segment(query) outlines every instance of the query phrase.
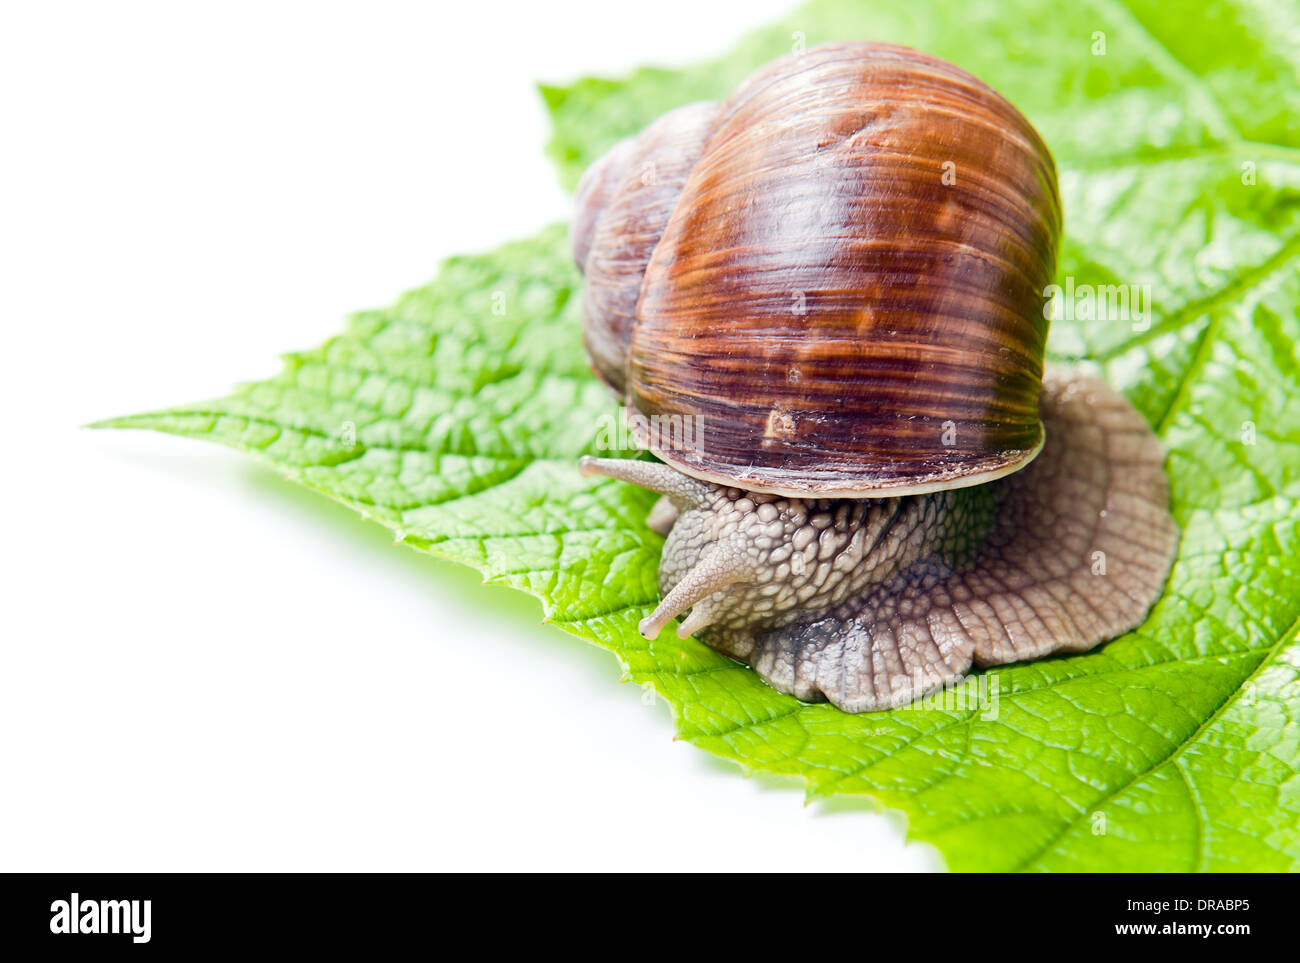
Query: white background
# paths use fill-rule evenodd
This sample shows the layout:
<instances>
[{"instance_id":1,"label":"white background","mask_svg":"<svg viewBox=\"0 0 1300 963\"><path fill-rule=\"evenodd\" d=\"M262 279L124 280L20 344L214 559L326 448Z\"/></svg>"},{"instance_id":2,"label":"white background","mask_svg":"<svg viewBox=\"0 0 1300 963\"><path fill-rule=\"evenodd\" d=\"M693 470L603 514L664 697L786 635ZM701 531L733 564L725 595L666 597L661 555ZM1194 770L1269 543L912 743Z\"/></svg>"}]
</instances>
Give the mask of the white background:
<instances>
[{"instance_id":1,"label":"white background","mask_svg":"<svg viewBox=\"0 0 1300 963\"><path fill-rule=\"evenodd\" d=\"M542 624L536 602L391 544L387 532L220 447L146 433L85 431L87 421L225 394L235 381L272 375L280 351L313 346L337 331L347 311L384 304L430 277L444 255L491 247L568 215L568 201L543 154L547 122L532 83L712 57L788 7L782 0L528 4L13 4L0 17L0 297L3 309L3 645L0 668L0 870L931 869L941 865L931 848L903 843L901 820L848 804L806 806L793 786L752 778L673 737L667 710L620 680L614 658Z\"/></svg>"}]
</instances>

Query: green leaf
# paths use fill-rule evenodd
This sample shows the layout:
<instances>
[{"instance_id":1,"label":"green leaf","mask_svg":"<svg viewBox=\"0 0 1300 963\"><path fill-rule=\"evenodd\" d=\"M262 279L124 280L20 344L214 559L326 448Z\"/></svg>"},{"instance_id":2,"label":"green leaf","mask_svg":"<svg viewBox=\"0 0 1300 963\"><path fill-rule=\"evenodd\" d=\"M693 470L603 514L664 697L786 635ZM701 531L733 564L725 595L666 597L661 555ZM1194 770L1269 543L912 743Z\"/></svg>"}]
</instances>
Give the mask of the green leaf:
<instances>
[{"instance_id":1,"label":"green leaf","mask_svg":"<svg viewBox=\"0 0 1300 963\"><path fill-rule=\"evenodd\" d=\"M315 351L290 356L284 373L220 400L106 422L216 440L259 456L290 476L393 528L412 547L477 567L489 579L538 595L550 620L616 654L633 680L651 684L673 707L678 735L749 770L802 777L812 798L859 793L908 814L911 836L935 843L955 870L1271 870L1300 868L1300 456L1300 50L1300 11L1289 1L1231 0L1195 12L1155 0L859 2L815 2L717 62L686 71L640 70L624 80L588 80L543 92L556 124L551 150L569 184L609 144L683 101L721 96L753 67L788 51L797 30L808 44L861 37L910 43L967 67L1015 101L1043 132L1060 166L1068 228L1060 274L1079 284L1151 285L1150 327L1064 319L1053 326L1052 355L1102 370L1150 419L1165 441L1182 546L1165 595L1141 629L1087 654L999 668L969 680L967 689L997 685L996 702L922 706L854 716L775 693L750 672L692 640L642 640L634 627L655 601L659 539L643 526L653 496L618 483L579 478L574 463L614 421L614 404L588 373L579 343L578 285L561 226L483 256L451 259L434 282L385 309L354 316L346 332Z\"/></svg>"}]
</instances>

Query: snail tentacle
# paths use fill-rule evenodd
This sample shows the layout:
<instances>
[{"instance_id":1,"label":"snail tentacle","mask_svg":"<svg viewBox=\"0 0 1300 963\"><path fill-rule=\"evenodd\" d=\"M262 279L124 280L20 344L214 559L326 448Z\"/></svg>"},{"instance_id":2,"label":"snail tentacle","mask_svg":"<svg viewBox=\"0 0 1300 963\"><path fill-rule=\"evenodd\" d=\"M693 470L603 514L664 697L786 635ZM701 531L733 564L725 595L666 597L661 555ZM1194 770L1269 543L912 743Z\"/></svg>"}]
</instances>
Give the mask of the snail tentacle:
<instances>
[{"instance_id":1,"label":"snail tentacle","mask_svg":"<svg viewBox=\"0 0 1300 963\"><path fill-rule=\"evenodd\" d=\"M680 515L680 511L669 496L665 495L656 502L647 516L646 523L651 530L662 536L667 536Z\"/></svg>"},{"instance_id":2,"label":"snail tentacle","mask_svg":"<svg viewBox=\"0 0 1300 963\"><path fill-rule=\"evenodd\" d=\"M719 606L709 604L712 596L738 583L753 578L754 572L743 547L733 542L724 541L711 546L679 582L665 594L656 609L638 625L640 633L647 638L655 638L669 621L691 609L691 615L678 626L678 637L687 638L712 622Z\"/></svg>"},{"instance_id":3,"label":"snail tentacle","mask_svg":"<svg viewBox=\"0 0 1300 963\"><path fill-rule=\"evenodd\" d=\"M624 481L667 496L675 504L695 505L704 504L709 485L662 464L631 459L612 459L583 456L579 461L579 472L586 477L599 475Z\"/></svg>"}]
</instances>

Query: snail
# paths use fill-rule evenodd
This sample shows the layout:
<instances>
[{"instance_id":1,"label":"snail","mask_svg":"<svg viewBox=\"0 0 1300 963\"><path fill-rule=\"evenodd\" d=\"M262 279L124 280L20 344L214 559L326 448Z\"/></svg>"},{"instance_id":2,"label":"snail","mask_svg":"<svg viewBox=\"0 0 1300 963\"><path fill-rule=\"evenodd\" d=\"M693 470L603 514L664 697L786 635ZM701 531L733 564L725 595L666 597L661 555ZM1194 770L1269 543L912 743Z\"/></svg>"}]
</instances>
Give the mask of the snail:
<instances>
[{"instance_id":1,"label":"snail","mask_svg":"<svg viewBox=\"0 0 1300 963\"><path fill-rule=\"evenodd\" d=\"M659 570L661 602L639 627L651 639L676 617L679 631L751 666L776 690L852 712L894 708L958 681L974 668L1087 650L1140 624L1162 590L1177 547L1161 444L1144 418L1117 392L1092 375L1043 363L1050 316L1043 293L1054 279L1062 217L1054 161L1036 130L1009 102L967 72L909 47L848 42L813 48L758 69L722 103L693 103L670 112L593 163L579 184L571 245L585 280L582 333L593 372L622 400L635 441L659 459L584 457L579 468L661 493L646 522L665 538Z\"/></svg>"}]
</instances>

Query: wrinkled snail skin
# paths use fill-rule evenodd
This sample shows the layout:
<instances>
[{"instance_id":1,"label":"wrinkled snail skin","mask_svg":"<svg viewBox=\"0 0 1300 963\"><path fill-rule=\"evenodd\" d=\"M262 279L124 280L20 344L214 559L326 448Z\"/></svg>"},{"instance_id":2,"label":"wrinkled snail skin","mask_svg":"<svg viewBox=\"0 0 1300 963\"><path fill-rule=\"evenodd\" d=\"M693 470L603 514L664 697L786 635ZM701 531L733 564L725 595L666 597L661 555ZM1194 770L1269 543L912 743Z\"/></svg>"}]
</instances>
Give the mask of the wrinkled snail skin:
<instances>
[{"instance_id":1,"label":"wrinkled snail skin","mask_svg":"<svg viewBox=\"0 0 1300 963\"><path fill-rule=\"evenodd\" d=\"M1054 652L1082 652L1139 624L1165 582L1179 534L1170 514L1162 448L1141 416L1121 396L1096 378L1049 368L1039 402L1048 438L1040 455L1022 471L985 485L888 499L803 500L742 492L689 478L665 466L626 460L587 460L583 468L664 492L678 512L664 548L660 571L663 601L641 627L652 638L667 621L690 610L679 630L753 666L773 687L811 702L825 699L850 712L899 706L963 677L971 668L1032 659Z\"/></svg>"},{"instance_id":2,"label":"wrinkled snail skin","mask_svg":"<svg viewBox=\"0 0 1300 963\"><path fill-rule=\"evenodd\" d=\"M646 523L666 537L659 573L662 601L640 628L652 638L668 623L752 667L777 690L854 712L896 707L958 680L972 668L1085 650L1139 625L1163 588L1177 545L1160 442L1130 403L1094 376L1044 366L1043 289L1053 280L1061 214L1048 148L1014 107L962 70L915 51L887 45L843 44L812 49L759 70L722 104L694 104L671 113L597 162L581 183L572 242L587 281L583 335L594 371L627 401L637 438L664 462L584 458L582 472L611 476L662 493ZM675 419L696 425L693 445L657 428ZM945 160L955 161L956 184L943 182Z\"/></svg>"}]
</instances>

